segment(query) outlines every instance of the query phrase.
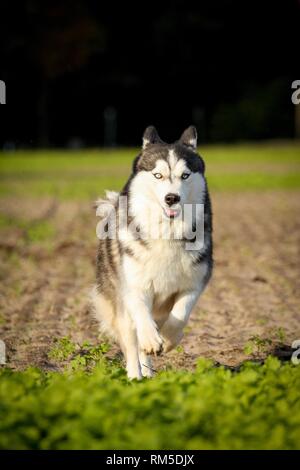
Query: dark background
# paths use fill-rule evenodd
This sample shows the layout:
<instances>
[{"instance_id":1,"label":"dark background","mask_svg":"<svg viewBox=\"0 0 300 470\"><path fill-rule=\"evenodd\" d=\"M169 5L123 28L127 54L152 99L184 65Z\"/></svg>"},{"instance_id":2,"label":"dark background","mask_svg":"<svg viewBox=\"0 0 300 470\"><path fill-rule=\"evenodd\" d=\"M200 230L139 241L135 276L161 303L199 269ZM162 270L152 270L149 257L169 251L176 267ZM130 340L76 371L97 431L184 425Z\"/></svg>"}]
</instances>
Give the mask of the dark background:
<instances>
[{"instance_id":1,"label":"dark background","mask_svg":"<svg viewBox=\"0 0 300 470\"><path fill-rule=\"evenodd\" d=\"M0 107L1 119L0 148L120 145L139 145L144 127L150 124L156 125L163 139L173 141L185 127L194 122L198 129L200 142L228 141L294 137L294 107L291 101L291 82L299 77L300 35L300 1L285 0L280 2L219 0L191 1L178 0L140 3L78 0L43 1L29 0L21 2L0 0L0 79L6 82L7 104Z\"/></svg>"}]
</instances>

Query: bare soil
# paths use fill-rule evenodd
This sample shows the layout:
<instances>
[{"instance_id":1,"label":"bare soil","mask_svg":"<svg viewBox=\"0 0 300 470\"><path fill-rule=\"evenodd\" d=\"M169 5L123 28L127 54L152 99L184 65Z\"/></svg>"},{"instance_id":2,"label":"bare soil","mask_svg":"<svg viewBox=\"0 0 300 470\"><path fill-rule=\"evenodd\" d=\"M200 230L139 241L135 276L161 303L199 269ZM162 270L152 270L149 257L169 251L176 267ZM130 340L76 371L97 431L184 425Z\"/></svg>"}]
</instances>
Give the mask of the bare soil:
<instances>
[{"instance_id":1,"label":"bare soil","mask_svg":"<svg viewBox=\"0 0 300 470\"><path fill-rule=\"evenodd\" d=\"M264 191L259 193L250 192L236 193L218 192L212 195L214 218L215 267L213 278L192 315L180 350L155 359L155 368L171 366L192 368L199 356L210 358L219 363L235 367L248 358L262 359L269 353L275 353L291 346L292 341L300 338L300 254L300 191ZM91 204L80 202L58 202L52 199L40 198L38 206L35 199L23 199L2 198L0 202L0 212L13 219L11 225L2 228L0 238L0 339L4 340L7 346L8 366L18 370L32 365L50 369L59 367L47 357L56 339L68 335L77 342L89 341L96 344L99 339L98 328L89 311L88 292L94 281L94 263L97 243L95 229L97 221ZM43 222L48 222L54 229L54 234L45 240L33 239L29 229ZM245 355L245 345L250 343L253 347L251 354ZM25 226L13 223L17 219L28 221ZM109 354L116 354L118 350L115 346Z\"/></svg>"}]
</instances>

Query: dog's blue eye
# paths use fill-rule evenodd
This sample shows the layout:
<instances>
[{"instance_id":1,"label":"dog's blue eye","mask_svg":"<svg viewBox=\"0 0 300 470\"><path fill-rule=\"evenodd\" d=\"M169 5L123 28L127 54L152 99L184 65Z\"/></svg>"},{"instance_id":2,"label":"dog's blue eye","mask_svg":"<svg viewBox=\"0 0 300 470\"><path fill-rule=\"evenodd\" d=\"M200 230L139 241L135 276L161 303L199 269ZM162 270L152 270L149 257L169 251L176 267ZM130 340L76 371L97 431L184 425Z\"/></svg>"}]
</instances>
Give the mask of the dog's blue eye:
<instances>
[{"instance_id":1,"label":"dog's blue eye","mask_svg":"<svg viewBox=\"0 0 300 470\"><path fill-rule=\"evenodd\" d=\"M162 178L162 175L160 173L156 173L154 174L155 178L160 179Z\"/></svg>"},{"instance_id":2,"label":"dog's blue eye","mask_svg":"<svg viewBox=\"0 0 300 470\"><path fill-rule=\"evenodd\" d=\"M183 173L181 177L184 181L186 179L191 175L188 173Z\"/></svg>"}]
</instances>

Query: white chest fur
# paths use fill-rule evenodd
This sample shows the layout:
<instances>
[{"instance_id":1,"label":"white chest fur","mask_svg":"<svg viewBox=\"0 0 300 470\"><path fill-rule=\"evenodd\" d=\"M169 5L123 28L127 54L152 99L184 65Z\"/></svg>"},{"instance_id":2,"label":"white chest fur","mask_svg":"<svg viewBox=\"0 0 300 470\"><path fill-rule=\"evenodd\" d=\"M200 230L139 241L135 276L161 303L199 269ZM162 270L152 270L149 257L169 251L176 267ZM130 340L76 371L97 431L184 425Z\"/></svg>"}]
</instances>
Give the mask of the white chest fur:
<instances>
[{"instance_id":1,"label":"white chest fur","mask_svg":"<svg viewBox=\"0 0 300 470\"><path fill-rule=\"evenodd\" d=\"M162 299L162 300L179 291L192 290L201 290L201 285L206 273L207 269L206 265L197 265L193 264L193 258L190 252L185 249L183 244L177 241L161 240L155 240L145 248L135 243L135 257L124 256L124 275L129 284L137 286L137 284L142 288L153 290L153 294Z\"/></svg>"}]
</instances>

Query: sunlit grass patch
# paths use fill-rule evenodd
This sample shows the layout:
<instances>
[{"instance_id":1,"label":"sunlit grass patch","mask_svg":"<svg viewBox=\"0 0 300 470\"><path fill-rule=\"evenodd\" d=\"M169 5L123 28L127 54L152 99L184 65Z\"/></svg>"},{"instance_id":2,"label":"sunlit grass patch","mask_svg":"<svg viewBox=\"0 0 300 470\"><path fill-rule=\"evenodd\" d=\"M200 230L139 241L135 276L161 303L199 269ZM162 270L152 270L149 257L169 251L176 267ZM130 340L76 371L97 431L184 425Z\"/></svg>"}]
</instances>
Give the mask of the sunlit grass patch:
<instances>
[{"instance_id":1,"label":"sunlit grass patch","mask_svg":"<svg viewBox=\"0 0 300 470\"><path fill-rule=\"evenodd\" d=\"M138 153L140 149L117 149L115 150L84 150L76 152L66 151L33 151L0 154L0 195L12 195L20 197L32 196L36 197L48 195L62 199L92 199L103 193L105 189L121 189L129 176L133 159ZM266 145L260 144L217 146L206 146L198 149L206 162L207 174L211 190L288 189L300 188L300 146L293 144L273 144ZM272 167L275 171L269 171Z\"/></svg>"},{"instance_id":2,"label":"sunlit grass patch","mask_svg":"<svg viewBox=\"0 0 300 470\"><path fill-rule=\"evenodd\" d=\"M23 233L23 238L25 242L31 243L49 241L54 239L56 232L54 225L50 221L46 220L27 220L9 216L5 214L0 214L0 229L17 229Z\"/></svg>"},{"instance_id":3,"label":"sunlit grass patch","mask_svg":"<svg viewBox=\"0 0 300 470\"><path fill-rule=\"evenodd\" d=\"M214 190L226 190L235 191L254 190L287 189L295 189L300 188L300 173L286 173L280 174L258 173L250 173L234 174L229 174L209 173L207 179L208 179L209 187Z\"/></svg>"}]
</instances>

